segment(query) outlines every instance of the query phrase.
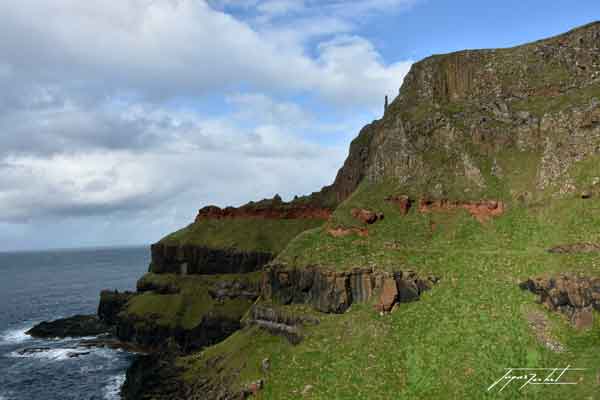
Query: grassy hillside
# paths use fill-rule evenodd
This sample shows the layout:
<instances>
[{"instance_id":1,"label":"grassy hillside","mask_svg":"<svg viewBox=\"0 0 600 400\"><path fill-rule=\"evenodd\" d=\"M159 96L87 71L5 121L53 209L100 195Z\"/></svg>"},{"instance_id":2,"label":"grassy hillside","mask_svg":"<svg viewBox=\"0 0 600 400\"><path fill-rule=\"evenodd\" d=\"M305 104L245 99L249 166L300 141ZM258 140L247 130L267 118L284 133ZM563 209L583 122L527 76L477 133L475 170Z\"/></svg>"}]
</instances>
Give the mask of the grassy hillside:
<instances>
[{"instance_id":1,"label":"grassy hillside","mask_svg":"<svg viewBox=\"0 0 600 400\"><path fill-rule=\"evenodd\" d=\"M187 244L198 245L221 249L234 248L239 251L262 251L276 254L284 248L290 240L303 231L320 226L325 222L321 219L270 219L248 218L238 218L234 219L224 219L204 220L191 224L184 228L169 235L161 240L162 243L185 245Z\"/></svg>"},{"instance_id":2,"label":"grassy hillside","mask_svg":"<svg viewBox=\"0 0 600 400\"><path fill-rule=\"evenodd\" d=\"M159 274L147 273L141 280L147 285L171 289L165 293L153 290L145 292L133 297L121 315L126 318L134 318L139 324L150 323L170 328L176 328L191 329L200 324L205 316L223 316L233 319L239 319L248 309L253 302L243 299L233 299L222 302L218 302L210 296L209 291L217 282L240 280L254 282L258 287L262 275L258 272L250 274L198 275L182 276L170 274Z\"/></svg>"},{"instance_id":3,"label":"grassy hillside","mask_svg":"<svg viewBox=\"0 0 600 400\"><path fill-rule=\"evenodd\" d=\"M408 266L418 272L433 273L442 279L416 303L404 304L391 315L379 316L369 304L354 304L347 313L340 315L319 314L321 325L306 328L306 339L296 347L254 328L241 331L218 345L180 361L191 371L205 371L205 360L219 356L223 371L239 371L238 386L263 376L267 383L257 399L354 399L358 398L379 399L401 398L420 399L542 398L547 399L596 399L600 390L598 375L600 360L596 354L600 344L600 315L596 313L595 327L587 332L576 332L563 317L535 303L535 296L520 289L518 283L528 277L567 271L600 276L600 254L555 255L544 250L551 245L581 241L600 241L600 200L572 198L524 206L513 204L506 214L481 225L464 211L424 215L411 211L406 217L395 214L392 208L385 208L386 218L374 225L368 238L331 238L319 228L300 235L280 256L279 260L341 268L371 264L384 268ZM577 385L530 386L522 392L515 383L500 393L485 390L510 367L565 367L588 368L585 373L571 376L584 379ZM536 338L541 335L559 344L566 350L556 353ZM265 357L271 358L273 368L265 375L260 372L260 361ZM547 328L541 332L531 328L532 321L542 319ZM304 395L299 394L308 385L313 387ZM188 373L187 378L192 381L197 374ZM433 233L430 228L432 220L437 225Z\"/></svg>"}]
</instances>

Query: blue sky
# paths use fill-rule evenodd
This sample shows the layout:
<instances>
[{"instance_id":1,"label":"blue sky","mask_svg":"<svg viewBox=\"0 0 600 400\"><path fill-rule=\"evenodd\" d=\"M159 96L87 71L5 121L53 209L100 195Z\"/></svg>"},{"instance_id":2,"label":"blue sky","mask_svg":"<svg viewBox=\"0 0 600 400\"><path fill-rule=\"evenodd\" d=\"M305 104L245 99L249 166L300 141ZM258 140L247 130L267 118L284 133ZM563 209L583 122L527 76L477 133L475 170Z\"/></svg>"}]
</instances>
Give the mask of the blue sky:
<instances>
[{"instance_id":1,"label":"blue sky","mask_svg":"<svg viewBox=\"0 0 600 400\"><path fill-rule=\"evenodd\" d=\"M384 94L395 95L412 63L432 54L471 48L505 47L551 36L599 18L600 1L529 1L339 0L138 0L100 1L56 0L52 2L9 0L0 3L0 87L0 225L0 250L150 243L192 221L198 208L208 204L236 205L280 193L285 199L317 190L331 182L347 154L348 146L363 125L381 116Z\"/></svg>"}]
</instances>

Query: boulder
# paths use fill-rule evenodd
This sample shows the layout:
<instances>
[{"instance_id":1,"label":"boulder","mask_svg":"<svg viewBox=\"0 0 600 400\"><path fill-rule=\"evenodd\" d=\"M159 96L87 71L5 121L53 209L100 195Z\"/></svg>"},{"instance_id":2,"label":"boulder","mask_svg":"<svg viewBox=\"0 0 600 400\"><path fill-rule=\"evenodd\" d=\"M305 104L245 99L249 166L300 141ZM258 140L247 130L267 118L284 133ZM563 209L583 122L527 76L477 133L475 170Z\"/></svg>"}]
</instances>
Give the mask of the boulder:
<instances>
[{"instance_id":1,"label":"boulder","mask_svg":"<svg viewBox=\"0 0 600 400\"><path fill-rule=\"evenodd\" d=\"M351 214L353 217L366 224L372 224L378 221L383 219L384 217L383 213L371 211L371 210L356 208L351 209Z\"/></svg>"},{"instance_id":2,"label":"boulder","mask_svg":"<svg viewBox=\"0 0 600 400\"><path fill-rule=\"evenodd\" d=\"M389 312L395 304L399 294L397 286L395 279L391 277L384 279L383 286L379 299L379 303L377 303L375 307L377 311L382 312Z\"/></svg>"}]
</instances>

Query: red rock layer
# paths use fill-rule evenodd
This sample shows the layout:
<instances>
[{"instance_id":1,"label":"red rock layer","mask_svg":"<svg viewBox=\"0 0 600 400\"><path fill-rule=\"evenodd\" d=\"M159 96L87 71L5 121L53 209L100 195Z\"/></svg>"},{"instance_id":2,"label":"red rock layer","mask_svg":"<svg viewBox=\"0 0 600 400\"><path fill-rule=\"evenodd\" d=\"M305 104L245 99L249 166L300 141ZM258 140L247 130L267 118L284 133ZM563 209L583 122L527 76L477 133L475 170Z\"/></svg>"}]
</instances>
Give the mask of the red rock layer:
<instances>
[{"instance_id":1,"label":"red rock layer","mask_svg":"<svg viewBox=\"0 0 600 400\"><path fill-rule=\"evenodd\" d=\"M481 223L485 222L491 218L502 215L505 209L503 202L492 200L486 200L474 202L454 202L447 200L434 200L436 201L422 199L420 202L419 207L419 212L424 213L445 211L457 209L461 208L466 210Z\"/></svg>"},{"instance_id":2,"label":"red rock layer","mask_svg":"<svg viewBox=\"0 0 600 400\"><path fill-rule=\"evenodd\" d=\"M320 219L327 220L330 216L332 212L330 209L313 207L314 206L304 206L286 205L279 207L253 207L243 206L238 208L234 207L227 207L222 209L216 206L208 206L200 209L196 218L196 222L207 219L244 218L277 219Z\"/></svg>"}]
</instances>

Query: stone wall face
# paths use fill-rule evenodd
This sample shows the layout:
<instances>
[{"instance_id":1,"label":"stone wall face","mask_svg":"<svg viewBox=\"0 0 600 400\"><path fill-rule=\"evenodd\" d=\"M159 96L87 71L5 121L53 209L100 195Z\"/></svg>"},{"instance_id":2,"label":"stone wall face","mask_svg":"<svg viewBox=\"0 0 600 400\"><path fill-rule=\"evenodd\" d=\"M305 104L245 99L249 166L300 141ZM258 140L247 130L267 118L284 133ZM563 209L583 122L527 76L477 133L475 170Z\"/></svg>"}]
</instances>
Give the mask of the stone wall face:
<instances>
[{"instance_id":1,"label":"stone wall face","mask_svg":"<svg viewBox=\"0 0 600 400\"><path fill-rule=\"evenodd\" d=\"M159 273L192 274L213 274L246 273L257 271L274 258L274 254L263 252L246 252L233 249L214 249L201 246L186 245L180 246L157 243L151 246L151 259L150 272Z\"/></svg>"},{"instance_id":2,"label":"stone wall face","mask_svg":"<svg viewBox=\"0 0 600 400\"><path fill-rule=\"evenodd\" d=\"M321 312L334 313L343 313L354 303L362 303L367 302L379 295L379 301L376 305L377 311L390 311L394 304L418 300L420 294L429 289L438 279L434 277L421 278L413 272L381 272L370 269L356 269L345 272L330 271L318 268L289 269L273 266L265 271L263 278L263 288L262 292L265 299L274 301L283 304L309 304ZM386 292L386 285L392 289Z\"/></svg>"}]
</instances>

